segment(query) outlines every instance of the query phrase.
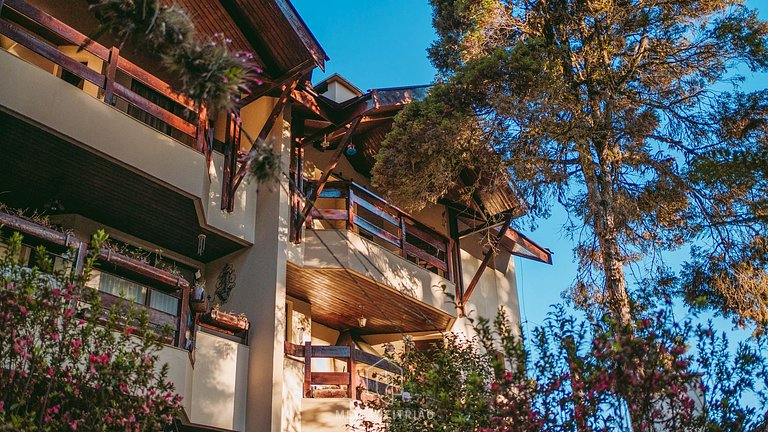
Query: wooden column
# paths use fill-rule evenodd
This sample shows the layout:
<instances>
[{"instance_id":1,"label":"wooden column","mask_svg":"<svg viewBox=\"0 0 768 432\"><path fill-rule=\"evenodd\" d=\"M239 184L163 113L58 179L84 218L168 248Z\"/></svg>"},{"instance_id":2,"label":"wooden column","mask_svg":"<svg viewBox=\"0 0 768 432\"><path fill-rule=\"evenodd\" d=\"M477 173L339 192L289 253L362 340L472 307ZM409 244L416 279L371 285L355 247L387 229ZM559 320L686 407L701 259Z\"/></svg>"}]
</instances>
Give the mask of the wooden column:
<instances>
[{"instance_id":1,"label":"wooden column","mask_svg":"<svg viewBox=\"0 0 768 432\"><path fill-rule=\"evenodd\" d=\"M449 230L449 235L451 239L451 244L449 245L451 257L449 258L453 264L451 271L451 279L454 283L456 288L455 295L456 301L460 303L464 293L463 278L463 274L461 262L461 253L460 238L458 228L458 221L456 215L455 210L447 206L447 211Z\"/></svg>"},{"instance_id":2,"label":"wooden column","mask_svg":"<svg viewBox=\"0 0 768 432\"><path fill-rule=\"evenodd\" d=\"M303 397L311 397L311 376L312 348L311 341L306 341L304 350L305 366L304 380L303 393Z\"/></svg>"},{"instance_id":3,"label":"wooden column","mask_svg":"<svg viewBox=\"0 0 768 432\"><path fill-rule=\"evenodd\" d=\"M202 153L209 155L207 146L208 132L208 114L207 109L205 105L201 105L200 110L198 114L198 120L196 132L196 140L197 150Z\"/></svg>"},{"instance_id":4,"label":"wooden column","mask_svg":"<svg viewBox=\"0 0 768 432\"><path fill-rule=\"evenodd\" d=\"M179 323L177 327L179 332L177 340L177 347L181 349L186 349L186 341L187 343L186 332L188 327L187 323L189 314L189 296L190 292L189 285L185 287L179 287L182 291L181 304L181 309L179 319Z\"/></svg>"},{"instance_id":5,"label":"wooden column","mask_svg":"<svg viewBox=\"0 0 768 432\"><path fill-rule=\"evenodd\" d=\"M349 373L350 381L348 388L348 397L353 400L357 400L357 387L358 383L356 369L356 364L354 358L354 354L355 346L354 342L349 342L348 346L349 348L349 356L347 362L347 369Z\"/></svg>"},{"instance_id":6,"label":"wooden column","mask_svg":"<svg viewBox=\"0 0 768 432\"><path fill-rule=\"evenodd\" d=\"M116 101L116 98L114 94L114 88L117 68L120 56L118 47L111 47L109 54L109 59L106 65L105 71L104 96L104 103L111 105L115 105Z\"/></svg>"},{"instance_id":7,"label":"wooden column","mask_svg":"<svg viewBox=\"0 0 768 432\"><path fill-rule=\"evenodd\" d=\"M228 113L227 118L225 134L224 152L225 158L223 169L221 210L225 210L231 212L234 210L234 194L233 181L237 167L237 153L240 147L241 131L241 126L239 116L234 113Z\"/></svg>"}]
</instances>

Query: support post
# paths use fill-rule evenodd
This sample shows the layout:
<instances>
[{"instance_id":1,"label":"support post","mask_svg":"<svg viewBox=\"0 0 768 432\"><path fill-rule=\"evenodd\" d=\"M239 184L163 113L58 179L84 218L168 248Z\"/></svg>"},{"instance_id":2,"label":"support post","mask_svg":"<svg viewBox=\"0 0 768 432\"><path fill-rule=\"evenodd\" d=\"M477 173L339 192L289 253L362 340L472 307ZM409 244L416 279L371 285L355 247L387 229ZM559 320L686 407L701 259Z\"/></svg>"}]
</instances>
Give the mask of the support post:
<instances>
[{"instance_id":1,"label":"support post","mask_svg":"<svg viewBox=\"0 0 768 432\"><path fill-rule=\"evenodd\" d=\"M303 397L307 398L311 397L311 376L312 348L311 341L306 341L304 350L305 364L304 380L303 391Z\"/></svg>"},{"instance_id":2,"label":"support post","mask_svg":"<svg viewBox=\"0 0 768 432\"><path fill-rule=\"evenodd\" d=\"M209 153L209 149L207 148L208 122L208 114L207 109L205 105L201 105L198 117L198 121L196 133L196 143L198 151L204 154L208 157Z\"/></svg>"},{"instance_id":3,"label":"support post","mask_svg":"<svg viewBox=\"0 0 768 432\"><path fill-rule=\"evenodd\" d=\"M447 212L449 231L449 235L451 239L450 250L450 259L453 264L451 267L451 279L455 285L455 300L460 304L464 294L463 275L461 261L461 250L460 239L458 229L458 222L455 211L452 207L447 207ZM459 314L462 314L462 308L459 308Z\"/></svg>"},{"instance_id":4,"label":"support post","mask_svg":"<svg viewBox=\"0 0 768 432\"><path fill-rule=\"evenodd\" d=\"M485 269L489 264L491 259L495 256L495 250L505 235L511 224L512 219L510 216L486 252L483 260L481 264L461 298L459 305L462 309L465 305L480 279Z\"/></svg>"},{"instance_id":5,"label":"support post","mask_svg":"<svg viewBox=\"0 0 768 432\"><path fill-rule=\"evenodd\" d=\"M225 157L223 169L221 210L232 212L234 209L234 200L233 179L237 166L237 153L240 147L241 129L239 118L235 113L228 113L225 134L225 144L224 151Z\"/></svg>"},{"instance_id":6,"label":"support post","mask_svg":"<svg viewBox=\"0 0 768 432\"><path fill-rule=\"evenodd\" d=\"M354 354L355 346L354 342L349 342L348 346L349 348L349 356L347 362L347 369L350 377L348 389L348 397L353 400L357 400L357 387L358 383L356 369L356 364L354 358Z\"/></svg>"},{"instance_id":7,"label":"support post","mask_svg":"<svg viewBox=\"0 0 768 432\"><path fill-rule=\"evenodd\" d=\"M106 65L104 91L104 103L111 105L115 105L116 101L116 98L114 94L114 86L119 59L119 49L113 46L110 50L108 63Z\"/></svg>"}]
</instances>

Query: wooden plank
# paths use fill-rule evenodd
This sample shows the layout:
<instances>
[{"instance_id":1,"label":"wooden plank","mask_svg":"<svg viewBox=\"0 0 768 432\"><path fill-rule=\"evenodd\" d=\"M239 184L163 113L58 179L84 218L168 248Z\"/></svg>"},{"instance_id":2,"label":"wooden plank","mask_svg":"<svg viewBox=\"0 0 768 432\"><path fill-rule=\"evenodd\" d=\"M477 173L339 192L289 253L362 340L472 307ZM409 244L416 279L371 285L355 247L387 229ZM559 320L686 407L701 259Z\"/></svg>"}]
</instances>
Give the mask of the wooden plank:
<instances>
[{"instance_id":1,"label":"wooden plank","mask_svg":"<svg viewBox=\"0 0 768 432\"><path fill-rule=\"evenodd\" d=\"M73 74L102 88L104 87L105 77L98 72L91 69L63 53L56 48L28 33L5 21L0 20L0 34L2 34L34 52L53 62L67 70Z\"/></svg>"},{"instance_id":2,"label":"wooden plank","mask_svg":"<svg viewBox=\"0 0 768 432\"><path fill-rule=\"evenodd\" d=\"M521 233L513 229L510 229L505 233L505 237L508 238L521 246L533 255L534 257L528 255L516 254L520 256L542 262L548 264L552 264L552 253L534 242Z\"/></svg>"},{"instance_id":3,"label":"wooden plank","mask_svg":"<svg viewBox=\"0 0 768 432\"><path fill-rule=\"evenodd\" d=\"M186 336L188 319L190 311L189 308L190 288L188 287L181 290L181 302L179 310L178 322L177 327L178 331L177 342L177 347L181 349L187 349L187 340Z\"/></svg>"},{"instance_id":4,"label":"wooden plank","mask_svg":"<svg viewBox=\"0 0 768 432\"><path fill-rule=\"evenodd\" d=\"M225 158L223 168L222 192L221 209L229 211L230 206L234 204L234 199L232 191L232 182L237 165L237 152L239 148L240 136L240 128L238 116L234 113L227 113L226 118L226 123L224 149Z\"/></svg>"},{"instance_id":5,"label":"wooden plank","mask_svg":"<svg viewBox=\"0 0 768 432\"><path fill-rule=\"evenodd\" d=\"M378 238L388 242L398 248L402 248L401 240L395 235L379 227L368 221L356 214L353 219L353 225L358 227L364 230Z\"/></svg>"},{"instance_id":6,"label":"wooden plank","mask_svg":"<svg viewBox=\"0 0 768 432\"><path fill-rule=\"evenodd\" d=\"M171 86L128 60L124 57L120 57L118 64L118 68L122 71L165 96L177 103L192 111L197 112L198 109L194 102L188 98L173 91Z\"/></svg>"},{"instance_id":7,"label":"wooden plank","mask_svg":"<svg viewBox=\"0 0 768 432\"><path fill-rule=\"evenodd\" d=\"M466 290L459 302L459 306L463 308L476 286L485 269L495 255L495 249L504 237L511 224L512 218L509 217L497 236L493 243L486 252L483 261L473 277Z\"/></svg>"},{"instance_id":8,"label":"wooden plank","mask_svg":"<svg viewBox=\"0 0 768 432\"><path fill-rule=\"evenodd\" d=\"M105 74L104 97L104 102L110 105L114 105L116 103L116 99L114 96L114 85L116 77L117 66L119 61L119 48L113 47L110 51L108 63L105 64Z\"/></svg>"},{"instance_id":9,"label":"wooden plank","mask_svg":"<svg viewBox=\"0 0 768 432\"><path fill-rule=\"evenodd\" d=\"M311 341L306 341L304 347L304 351L305 369L304 374L303 393L304 397L311 397L312 371L311 373L312 357L312 348Z\"/></svg>"},{"instance_id":10,"label":"wooden plank","mask_svg":"<svg viewBox=\"0 0 768 432\"><path fill-rule=\"evenodd\" d=\"M402 374L402 369L387 359L355 348L353 352L353 356L356 361L362 363L372 366L385 371L397 374Z\"/></svg>"},{"instance_id":11,"label":"wooden plank","mask_svg":"<svg viewBox=\"0 0 768 432\"><path fill-rule=\"evenodd\" d=\"M332 220L348 220L348 210L330 209L321 209L313 208L310 213L312 217L331 221Z\"/></svg>"},{"instance_id":12,"label":"wooden plank","mask_svg":"<svg viewBox=\"0 0 768 432\"><path fill-rule=\"evenodd\" d=\"M350 355L350 350L348 346L312 346L312 358L348 358Z\"/></svg>"},{"instance_id":13,"label":"wooden plank","mask_svg":"<svg viewBox=\"0 0 768 432\"><path fill-rule=\"evenodd\" d=\"M349 377L350 383L348 387L348 397L353 400L357 400L357 381L356 364L353 353L355 349L354 342L350 341L348 347L350 351L350 354L347 360L347 372L349 373Z\"/></svg>"},{"instance_id":14,"label":"wooden plank","mask_svg":"<svg viewBox=\"0 0 768 432\"><path fill-rule=\"evenodd\" d=\"M392 385L387 383L365 377L359 377L364 382L366 390L373 393L380 395L387 395L387 393L392 387Z\"/></svg>"},{"instance_id":15,"label":"wooden plank","mask_svg":"<svg viewBox=\"0 0 768 432\"><path fill-rule=\"evenodd\" d=\"M9 7L24 15L62 38L77 46L83 46L89 39L87 36L77 31L63 22L36 8L23 0L5 0L5 6ZM107 60L109 56L109 50L97 42L91 41L84 49L103 60Z\"/></svg>"},{"instance_id":16,"label":"wooden plank","mask_svg":"<svg viewBox=\"0 0 768 432\"><path fill-rule=\"evenodd\" d=\"M447 252L448 248L448 239L438 233L410 218L409 218L414 224L406 224L406 229L407 233L416 237L440 251Z\"/></svg>"},{"instance_id":17,"label":"wooden plank","mask_svg":"<svg viewBox=\"0 0 768 432\"><path fill-rule=\"evenodd\" d=\"M98 259L105 262L111 263L120 268L151 279L173 290L178 289L189 289L190 286L188 281L180 276L173 274L144 262L130 258L106 248L102 248L99 252Z\"/></svg>"},{"instance_id":18,"label":"wooden plank","mask_svg":"<svg viewBox=\"0 0 768 432\"><path fill-rule=\"evenodd\" d=\"M118 82L114 82L114 94L140 109L146 112L185 134L195 138L197 126L192 124L173 114L169 111L153 103L134 92L128 89Z\"/></svg>"},{"instance_id":19,"label":"wooden plank","mask_svg":"<svg viewBox=\"0 0 768 432\"><path fill-rule=\"evenodd\" d=\"M311 372L311 384L316 385L350 385L351 381L351 374L348 372Z\"/></svg>"},{"instance_id":20,"label":"wooden plank","mask_svg":"<svg viewBox=\"0 0 768 432\"><path fill-rule=\"evenodd\" d=\"M463 295L463 275L460 252L461 250L460 239L458 233L458 221L456 215L456 210L450 206L446 206L448 219L449 231L452 242L450 247L451 253L450 261L453 265L449 279L455 284L455 299L461 299Z\"/></svg>"},{"instance_id":21,"label":"wooden plank","mask_svg":"<svg viewBox=\"0 0 768 432\"><path fill-rule=\"evenodd\" d=\"M357 205L382 218L393 225L399 228L400 222L398 217L385 210L385 209L375 205L373 203L369 202L362 198L356 198L354 201Z\"/></svg>"},{"instance_id":22,"label":"wooden plank","mask_svg":"<svg viewBox=\"0 0 768 432\"><path fill-rule=\"evenodd\" d=\"M285 354L295 357L304 357L305 349L303 345L294 344L286 341L284 343L284 350Z\"/></svg>"},{"instance_id":23,"label":"wooden plank","mask_svg":"<svg viewBox=\"0 0 768 432\"><path fill-rule=\"evenodd\" d=\"M404 249L405 253L412 256L416 257L441 270L445 271L449 270L448 269L447 263L443 261L421 249L409 243L406 243Z\"/></svg>"}]
</instances>

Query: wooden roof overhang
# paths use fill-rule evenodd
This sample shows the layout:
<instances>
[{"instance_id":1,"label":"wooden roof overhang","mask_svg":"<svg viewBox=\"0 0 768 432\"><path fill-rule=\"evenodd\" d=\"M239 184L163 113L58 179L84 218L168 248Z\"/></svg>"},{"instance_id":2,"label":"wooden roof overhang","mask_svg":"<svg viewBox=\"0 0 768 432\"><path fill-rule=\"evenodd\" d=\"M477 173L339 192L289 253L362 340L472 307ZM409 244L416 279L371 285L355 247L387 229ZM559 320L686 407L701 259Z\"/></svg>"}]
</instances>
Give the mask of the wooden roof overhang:
<instances>
[{"instance_id":1,"label":"wooden roof overhang","mask_svg":"<svg viewBox=\"0 0 768 432\"><path fill-rule=\"evenodd\" d=\"M0 201L12 208L28 209L43 214L78 214L181 255L203 262L208 262L248 246L244 241L200 225L198 204L194 199L122 165L0 110L0 183ZM203 255L197 256L198 234L206 234L206 246ZM50 207L54 202L59 209L54 211Z\"/></svg>"},{"instance_id":2,"label":"wooden roof overhang","mask_svg":"<svg viewBox=\"0 0 768 432\"><path fill-rule=\"evenodd\" d=\"M410 333L429 331L438 332L448 330L455 320L454 316L395 289L374 281L351 270L340 268L306 268L289 262L287 268L287 294L311 304L312 320L340 331L353 330L359 335ZM367 319L367 324L362 329L357 325L361 312Z\"/></svg>"},{"instance_id":3,"label":"wooden roof overhang","mask_svg":"<svg viewBox=\"0 0 768 432\"><path fill-rule=\"evenodd\" d=\"M330 143L329 150L335 149L347 132L349 123L355 118L362 118L348 140L357 145L358 153L353 156L344 155L359 173L369 176L382 142L392 127L395 115L407 104L425 98L431 86L415 86L372 90L342 103L337 103L316 93L314 88L296 89L291 96L305 121L303 144L319 146L320 142L325 139ZM481 181L472 170L465 169L461 174L461 185L450 192L442 202L453 207L467 231L478 232L487 229L494 230L493 236L500 231L502 222L509 217L516 218L526 213L516 198L511 185L499 188L491 192L477 192L468 197L465 190ZM500 246L515 255L551 264L551 252L535 243L511 227L500 241Z\"/></svg>"}]
</instances>

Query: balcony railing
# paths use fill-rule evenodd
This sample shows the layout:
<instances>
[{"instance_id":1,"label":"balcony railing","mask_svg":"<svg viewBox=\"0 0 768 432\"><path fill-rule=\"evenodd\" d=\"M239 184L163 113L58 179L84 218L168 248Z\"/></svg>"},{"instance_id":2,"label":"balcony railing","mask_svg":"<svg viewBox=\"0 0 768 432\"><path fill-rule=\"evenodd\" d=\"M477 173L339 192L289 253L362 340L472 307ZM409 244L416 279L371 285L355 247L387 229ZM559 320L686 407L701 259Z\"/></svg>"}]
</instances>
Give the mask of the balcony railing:
<instances>
[{"instance_id":1,"label":"balcony railing","mask_svg":"<svg viewBox=\"0 0 768 432\"><path fill-rule=\"evenodd\" d=\"M99 252L97 259L101 265L109 264L122 272L144 280L151 280L153 285L164 288L160 290L178 297L180 302L178 315L173 315L138 304L136 307L146 309L150 325L158 328L169 324L173 331L173 340L167 340L168 343L180 348L186 348L187 344L186 336L187 324L187 318L190 312L188 304L190 287L189 283L183 278L138 260L125 256L110 249L102 248ZM0 212L0 227L10 230L20 232L27 239L32 239L62 251L72 249L77 251L73 270L77 272L82 271L88 249L88 245L73 236L37 224L33 222L4 212ZM126 300L103 292L99 292L103 306L108 308L116 304L127 307Z\"/></svg>"},{"instance_id":2,"label":"balcony railing","mask_svg":"<svg viewBox=\"0 0 768 432\"><path fill-rule=\"evenodd\" d=\"M115 106L118 99L125 101L128 113L149 125L203 151L207 133L208 121L205 109L196 106L191 100L172 91L169 85L121 56L118 48L108 48L92 40L83 49L103 62L103 69L99 72L61 51L60 46L82 46L88 40L87 36L22 0L0 0L0 34L58 66L68 74L98 87L98 95L105 103ZM126 76L128 81L141 83L140 88L132 89L120 83L117 76ZM151 100L138 93L147 93ZM162 102L166 107L157 104Z\"/></svg>"},{"instance_id":3,"label":"balcony railing","mask_svg":"<svg viewBox=\"0 0 768 432\"><path fill-rule=\"evenodd\" d=\"M453 241L432 228L419 222L411 216L368 190L352 182L328 182L319 195L314 207L307 217L307 227L317 229L339 229L344 228L357 233L423 268L453 281L456 273L454 267L455 247ZM318 185L314 182L307 182L305 196L309 196L310 190Z\"/></svg>"},{"instance_id":4,"label":"balcony railing","mask_svg":"<svg viewBox=\"0 0 768 432\"><path fill-rule=\"evenodd\" d=\"M393 384L397 384L397 377L402 375L402 369L387 359L358 349L353 345L328 346L312 345L310 341L300 345L285 342L285 354L303 360L305 369L304 373L303 396L308 398L315 397L311 386L346 386L346 398L357 399L361 397L360 391L365 390L376 395L384 395L389 391L397 390ZM341 360L346 363L344 372L312 371L312 358L319 358ZM377 372L369 374L359 375L357 371L357 365L365 365L366 371ZM375 377L387 374L393 379L383 381Z\"/></svg>"}]
</instances>

